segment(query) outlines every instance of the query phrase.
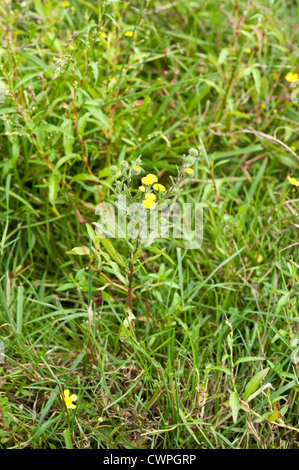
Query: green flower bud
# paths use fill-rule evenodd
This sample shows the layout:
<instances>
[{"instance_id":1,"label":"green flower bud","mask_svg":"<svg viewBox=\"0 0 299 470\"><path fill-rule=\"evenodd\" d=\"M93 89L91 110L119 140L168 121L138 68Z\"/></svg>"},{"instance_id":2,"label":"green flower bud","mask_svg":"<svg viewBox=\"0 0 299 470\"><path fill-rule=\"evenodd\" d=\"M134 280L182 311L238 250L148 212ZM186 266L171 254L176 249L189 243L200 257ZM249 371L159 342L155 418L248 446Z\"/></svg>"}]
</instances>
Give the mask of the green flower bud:
<instances>
[{"instance_id":1,"label":"green flower bud","mask_svg":"<svg viewBox=\"0 0 299 470\"><path fill-rule=\"evenodd\" d=\"M115 176L118 170L118 168L114 165L110 167L110 172L112 176Z\"/></svg>"},{"instance_id":2,"label":"green flower bud","mask_svg":"<svg viewBox=\"0 0 299 470\"><path fill-rule=\"evenodd\" d=\"M125 170L127 169L129 165L127 161L125 160L123 161L121 161L120 164L120 168L124 170Z\"/></svg>"},{"instance_id":3,"label":"green flower bud","mask_svg":"<svg viewBox=\"0 0 299 470\"><path fill-rule=\"evenodd\" d=\"M135 162L134 164L138 166L142 164L142 161L140 157L138 157Z\"/></svg>"},{"instance_id":4,"label":"green flower bud","mask_svg":"<svg viewBox=\"0 0 299 470\"><path fill-rule=\"evenodd\" d=\"M194 158L190 156L188 156L185 160L185 161L188 166L192 166L194 163Z\"/></svg>"},{"instance_id":5,"label":"green flower bud","mask_svg":"<svg viewBox=\"0 0 299 470\"><path fill-rule=\"evenodd\" d=\"M198 155L198 150L194 148L191 148L189 151L189 155L192 157L197 157Z\"/></svg>"},{"instance_id":6,"label":"green flower bud","mask_svg":"<svg viewBox=\"0 0 299 470\"><path fill-rule=\"evenodd\" d=\"M116 184L116 190L118 191L122 191L122 183L120 181L116 181L115 186Z\"/></svg>"}]
</instances>

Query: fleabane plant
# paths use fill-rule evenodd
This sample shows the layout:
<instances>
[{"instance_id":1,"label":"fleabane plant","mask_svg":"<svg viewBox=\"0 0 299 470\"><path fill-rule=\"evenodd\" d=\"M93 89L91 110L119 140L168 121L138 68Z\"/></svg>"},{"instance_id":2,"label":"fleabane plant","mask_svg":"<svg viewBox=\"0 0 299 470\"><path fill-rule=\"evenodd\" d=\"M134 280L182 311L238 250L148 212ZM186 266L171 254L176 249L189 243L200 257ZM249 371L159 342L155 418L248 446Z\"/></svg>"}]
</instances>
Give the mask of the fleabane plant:
<instances>
[{"instance_id":1,"label":"fleabane plant","mask_svg":"<svg viewBox=\"0 0 299 470\"><path fill-rule=\"evenodd\" d=\"M170 257L161 249L153 245L156 240L168 234L169 224L169 209L180 191L181 183L194 175L193 165L199 152L195 149L190 149L188 155L184 155L181 167L177 169L177 177L170 177L171 185L162 184L155 173L147 173L143 170L141 158L139 158L131 164L123 160L119 165L110 167L110 173L114 180L113 195L114 204L103 203L98 206L96 213L101 216L95 224L94 230L89 224L87 227L91 248L83 247L77 247L66 253L73 254L85 254L91 257L90 268L96 271L115 287L117 284L108 277L112 272L121 283L120 289L127 292L126 306L133 311L133 282L134 274L141 268L144 263L161 256L165 257L174 264ZM128 255L126 259L117 251L114 240L121 239L127 246ZM142 262L140 260L146 251L156 254ZM115 208L116 207L118 215L116 223Z\"/></svg>"}]
</instances>

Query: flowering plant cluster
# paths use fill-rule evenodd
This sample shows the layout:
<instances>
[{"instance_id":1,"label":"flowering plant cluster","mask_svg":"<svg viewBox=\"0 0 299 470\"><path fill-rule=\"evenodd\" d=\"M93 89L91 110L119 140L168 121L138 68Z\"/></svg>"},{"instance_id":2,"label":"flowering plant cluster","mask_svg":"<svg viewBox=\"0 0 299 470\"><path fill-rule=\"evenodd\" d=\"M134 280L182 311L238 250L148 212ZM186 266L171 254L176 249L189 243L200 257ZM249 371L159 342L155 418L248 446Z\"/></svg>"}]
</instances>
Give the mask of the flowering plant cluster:
<instances>
[{"instance_id":1,"label":"flowering plant cluster","mask_svg":"<svg viewBox=\"0 0 299 470\"><path fill-rule=\"evenodd\" d=\"M168 219L166 221L162 214L162 210L166 208L173 202L175 196L178 195L181 183L194 175L194 171L192 167L198 154L198 149L191 148L188 155L184 155L182 164L176 177L170 177L171 185L167 188L160 182L155 174L149 173L141 177L140 182L136 178L143 173L141 157L139 158L130 165L127 161L122 161L119 166L119 170L115 165L110 168L111 174L115 180L115 192L114 196L117 200L123 211L128 221L127 225L130 230L126 234L125 238L130 248L131 253L128 262L128 269L129 273L128 280L129 284L127 305L132 311L132 281L135 265L142 254L144 249L148 248L159 256L165 255L163 251L157 248L149 248L152 243L158 238L163 236L164 230L167 229ZM104 227L110 225L103 216L97 225L97 228L105 232ZM151 231L148 237L148 227Z\"/></svg>"},{"instance_id":2,"label":"flowering plant cluster","mask_svg":"<svg viewBox=\"0 0 299 470\"><path fill-rule=\"evenodd\" d=\"M132 313L133 306L133 291L132 282L134 274L143 264L140 259L146 249L155 253L154 258L161 256L165 257L174 264L170 257L160 248L151 246L158 238L162 238L168 231L169 225L170 207L178 195L183 182L194 175L193 167L199 150L191 148L188 155L184 155L182 164L175 178L170 176L171 185L167 186L159 182L157 175L150 173L143 175L142 162L140 158L130 164L126 161L121 161L118 167L114 165L110 167L110 173L114 180L114 192L113 196L118 212L117 224L113 205L105 202L97 206L96 214L100 214L100 218L95 224L95 232L89 224L87 228L90 240L90 247L76 247L66 253L68 254L85 255L90 257L89 267L100 274L110 285L116 286L121 290L127 292L127 306ZM110 240L114 238L122 239L127 245L129 252L127 260L120 254ZM118 284L107 276L104 272L113 273L121 284Z\"/></svg>"},{"instance_id":3,"label":"flowering plant cluster","mask_svg":"<svg viewBox=\"0 0 299 470\"><path fill-rule=\"evenodd\" d=\"M111 174L115 180L114 190L115 192L114 197L118 202L118 208L121 207L127 219L125 224L130 228L136 227L139 222L140 227L139 231L135 232L134 238L140 239L138 243L142 243L145 238L144 234L148 233L147 228L149 228L153 236L146 241L146 245L151 244L158 236L162 236L166 223L161 212L170 206L175 196L177 196L183 181L193 176L194 172L193 167L198 153L197 149L191 148L188 155L184 155L182 164L176 177L170 177L171 185L167 188L160 182L155 174L151 173L141 176L143 172L141 159L139 158L130 165L127 161L122 161L119 166L119 170L115 165L110 168ZM97 224L97 228L108 236L112 236L107 229L109 226L109 215L105 215ZM138 182L137 176L142 177ZM128 238L131 243L131 238L129 234Z\"/></svg>"}]
</instances>

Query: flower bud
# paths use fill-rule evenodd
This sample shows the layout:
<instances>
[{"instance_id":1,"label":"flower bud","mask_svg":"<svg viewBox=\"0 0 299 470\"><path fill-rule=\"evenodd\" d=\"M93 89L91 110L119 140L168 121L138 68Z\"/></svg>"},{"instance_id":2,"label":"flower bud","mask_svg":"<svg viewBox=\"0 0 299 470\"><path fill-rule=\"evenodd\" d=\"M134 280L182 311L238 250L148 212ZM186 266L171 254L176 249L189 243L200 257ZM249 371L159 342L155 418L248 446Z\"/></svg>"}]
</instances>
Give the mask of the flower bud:
<instances>
[{"instance_id":1,"label":"flower bud","mask_svg":"<svg viewBox=\"0 0 299 470\"><path fill-rule=\"evenodd\" d=\"M116 184L116 190L118 191L122 191L122 183L120 181L116 181L115 186Z\"/></svg>"},{"instance_id":2,"label":"flower bud","mask_svg":"<svg viewBox=\"0 0 299 470\"><path fill-rule=\"evenodd\" d=\"M136 165L132 167L132 173L136 175L139 175L141 171L141 167L137 165Z\"/></svg>"},{"instance_id":3,"label":"flower bud","mask_svg":"<svg viewBox=\"0 0 299 470\"><path fill-rule=\"evenodd\" d=\"M194 163L194 158L190 156L186 157L185 161L188 166L192 166Z\"/></svg>"},{"instance_id":4,"label":"flower bud","mask_svg":"<svg viewBox=\"0 0 299 470\"><path fill-rule=\"evenodd\" d=\"M127 161L125 160L120 162L120 167L122 170L126 170L127 169L129 165Z\"/></svg>"},{"instance_id":5,"label":"flower bud","mask_svg":"<svg viewBox=\"0 0 299 470\"><path fill-rule=\"evenodd\" d=\"M118 170L118 168L114 165L110 167L110 174L114 177L116 174Z\"/></svg>"},{"instance_id":6,"label":"flower bud","mask_svg":"<svg viewBox=\"0 0 299 470\"><path fill-rule=\"evenodd\" d=\"M198 150L194 148L191 148L189 151L189 155L192 157L197 157L198 155Z\"/></svg>"},{"instance_id":7,"label":"flower bud","mask_svg":"<svg viewBox=\"0 0 299 470\"><path fill-rule=\"evenodd\" d=\"M193 169L189 168L186 168L184 171L185 175L189 177L192 177L194 173Z\"/></svg>"}]
</instances>

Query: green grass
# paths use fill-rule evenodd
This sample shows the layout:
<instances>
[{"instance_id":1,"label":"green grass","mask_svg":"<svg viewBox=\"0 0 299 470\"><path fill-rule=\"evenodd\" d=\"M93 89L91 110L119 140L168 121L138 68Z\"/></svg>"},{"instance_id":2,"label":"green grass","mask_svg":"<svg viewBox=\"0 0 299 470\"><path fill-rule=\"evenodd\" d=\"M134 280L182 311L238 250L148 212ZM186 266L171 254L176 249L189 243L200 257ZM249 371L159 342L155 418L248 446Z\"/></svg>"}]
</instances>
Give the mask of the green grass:
<instances>
[{"instance_id":1,"label":"green grass","mask_svg":"<svg viewBox=\"0 0 299 470\"><path fill-rule=\"evenodd\" d=\"M298 105L290 100L291 86L285 79L286 73L298 71L299 5L292 1L152 1L126 2L74 0L64 7L60 1L31 0L22 8L19 2L8 1L0 5L0 79L7 90L0 106L0 338L4 343L6 359L0 366L0 448L151 448L158 449L233 448L298 448L298 365L294 359L298 334L298 187L288 184L287 175L298 177ZM90 244L85 223L96 223L95 206L101 202L112 202L113 179L108 168L125 160L132 162L141 154L145 172L157 174L161 183L168 186L189 147L201 149L205 149L195 163L195 178L183 185L177 202L202 202L204 206L203 244L200 249L186 250L182 239L160 239L154 244L175 261L174 265L163 256L144 263L133 278L135 320L123 339L123 323L126 316L126 288L112 272L105 272L110 282L88 267L88 258L65 254L74 247ZM65 388L78 396L76 409L66 411L59 396ZM131 254L122 239L112 243L125 259ZM267 372L262 381L248 384L262 370ZM55 58L64 58L61 70ZM134 33L132 37L123 35L128 30ZM148 251L142 261L154 255ZM247 403L248 393L256 393Z\"/></svg>"}]
</instances>

